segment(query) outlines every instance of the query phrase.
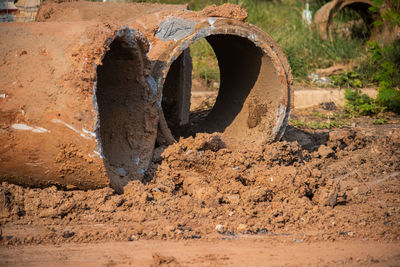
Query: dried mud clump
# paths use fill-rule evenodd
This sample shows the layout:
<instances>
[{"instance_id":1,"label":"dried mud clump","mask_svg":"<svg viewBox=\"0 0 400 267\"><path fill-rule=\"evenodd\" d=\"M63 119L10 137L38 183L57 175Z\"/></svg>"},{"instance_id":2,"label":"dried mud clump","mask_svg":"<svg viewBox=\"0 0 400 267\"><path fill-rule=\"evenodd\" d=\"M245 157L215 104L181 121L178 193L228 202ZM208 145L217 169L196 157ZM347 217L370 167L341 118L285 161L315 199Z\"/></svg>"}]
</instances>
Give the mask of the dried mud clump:
<instances>
[{"instance_id":1,"label":"dried mud clump","mask_svg":"<svg viewBox=\"0 0 400 267\"><path fill-rule=\"evenodd\" d=\"M145 184L134 180L125 187L124 194L118 195L112 189L63 191L56 188L32 189L4 183L0 186L0 220L3 233L1 242L7 244L82 242L110 240L164 239L231 238L256 234L301 235L302 240L327 240L357 238L361 239L398 240L400 235L400 208L398 196L400 192L400 153L399 130L386 137L366 136L349 130L331 131L327 139L316 148L305 151L297 141L290 142L284 141L263 146L255 150L244 148L229 148L218 134L199 134L196 138L190 137L168 147L163 151L160 147L153 163L153 177ZM14 231L21 228L25 231Z\"/></svg>"},{"instance_id":2,"label":"dried mud clump","mask_svg":"<svg viewBox=\"0 0 400 267\"><path fill-rule=\"evenodd\" d=\"M208 6L203 9L202 14L207 17L222 17L235 19L240 21L244 21L248 16L247 11L243 8L237 5L228 3L218 6L214 5Z\"/></svg>"}]
</instances>

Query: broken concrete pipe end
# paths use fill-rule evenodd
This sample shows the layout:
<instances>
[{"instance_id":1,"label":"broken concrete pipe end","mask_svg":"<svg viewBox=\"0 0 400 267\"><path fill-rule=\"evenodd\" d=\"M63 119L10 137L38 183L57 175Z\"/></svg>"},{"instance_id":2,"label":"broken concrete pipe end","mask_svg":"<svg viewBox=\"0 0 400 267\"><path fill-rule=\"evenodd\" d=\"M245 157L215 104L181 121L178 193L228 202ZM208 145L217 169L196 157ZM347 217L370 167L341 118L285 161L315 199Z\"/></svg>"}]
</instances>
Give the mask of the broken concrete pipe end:
<instances>
[{"instance_id":1,"label":"broken concrete pipe end","mask_svg":"<svg viewBox=\"0 0 400 267\"><path fill-rule=\"evenodd\" d=\"M9 38L0 44L6 64L0 66L0 88L5 97L1 99L0 109L2 129L0 133L0 141L4 145L0 157L0 180L31 186L61 185L70 188L76 187L85 189L103 187L110 183L115 190L122 192L123 185L130 181L132 177L141 178L152 157L157 132L158 114L155 98L143 74L149 71L150 63L145 56L143 36L131 28L112 25L102 25L92 22L46 23L11 24L0 27L0 34Z\"/></svg>"},{"instance_id":2,"label":"broken concrete pipe end","mask_svg":"<svg viewBox=\"0 0 400 267\"><path fill-rule=\"evenodd\" d=\"M3 130L0 134L0 140L5 145L0 158L0 180L31 186L59 185L68 187L85 189L103 187L109 184L118 192L122 192L125 184L134 179L142 180L151 161L156 141L162 139L173 142L175 129L170 125L175 120L183 123L189 115L191 70L190 56L187 52L190 44L205 37L216 53L221 73L221 85L216 104L206 119L196 126L195 132L221 132L224 137L242 144L260 145L278 139L285 129L293 102L292 79L289 65L281 49L268 35L252 25L231 19L195 16L189 19L186 11L184 18L165 19L160 22L151 45L147 44L144 36L130 27L121 27L116 24L89 22L55 22L20 24L10 24L0 28L8 36L7 41L0 44L5 59L9 64L0 65L0 88L6 97L1 99L0 113ZM175 98L177 111L164 113L165 96ZM40 69L40 74L34 74L27 69ZM146 50L150 46L149 55L150 61L146 56Z\"/></svg>"},{"instance_id":3,"label":"broken concrete pipe end","mask_svg":"<svg viewBox=\"0 0 400 267\"><path fill-rule=\"evenodd\" d=\"M181 132L179 128L188 123L190 111L190 83L184 81L191 81L191 71L188 50L191 44L204 37L211 45L215 53L219 64L221 81L218 95L215 105L206 119L193 127L191 134L198 132L221 132L228 139L247 144L261 145L279 139L282 135L286 126L293 103L291 86L292 78L289 65L281 49L266 33L251 25L235 20L223 18L201 18L194 20L175 18L169 18L160 23L159 28L155 36L162 41L153 43L152 50L160 52L153 54L156 64L153 68L152 76L157 78L157 91L162 93L160 99L163 112L160 117L160 130L161 140L173 140ZM166 50L164 42L171 42Z\"/></svg>"}]
</instances>

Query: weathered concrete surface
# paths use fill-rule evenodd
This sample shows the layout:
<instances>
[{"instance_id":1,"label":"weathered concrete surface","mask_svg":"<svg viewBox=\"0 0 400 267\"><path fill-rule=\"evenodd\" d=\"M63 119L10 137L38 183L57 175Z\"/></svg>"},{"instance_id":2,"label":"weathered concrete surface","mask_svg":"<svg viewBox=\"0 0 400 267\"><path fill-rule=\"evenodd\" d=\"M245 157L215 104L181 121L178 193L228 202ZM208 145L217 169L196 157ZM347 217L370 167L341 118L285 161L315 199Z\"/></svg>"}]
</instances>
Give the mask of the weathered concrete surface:
<instances>
[{"instance_id":1,"label":"weathered concrete surface","mask_svg":"<svg viewBox=\"0 0 400 267\"><path fill-rule=\"evenodd\" d=\"M5 61L2 81L9 106L3 105L1 111L18 113L17 107L33 105L39 109L30 119L14 117L5 124L4 144L18 135L17 141L10 146L2 158L3 170L2 179L37 185L56 184L77 186L87 188L105 185L107 174L115 190L122 191L123 186L132 179L143 179L152 156L156 140L160 144L169 144L174 142L175 127L188 126L192 132L221 132L225 140L248 146L257 146L280 138L285 129L293 103L292 78L289 65L281 49L268 35L256 27L232 18L245 19L247 15L240 7L229 4L218 7L213 6L198 12L187 11L183 6L140 5L130 4L78 2L52 3L47 1L39 11L38 19L47 23L11 25L2 29L9 38L3 43L0 51ZM202 121L195 125L189 123L191 75L191 67L188 49L191 43L205 37L213 48L218 58L221 74L221 85L216 103L210 114ZM41 128L51 131L53 141L49 142L44 131L34 143L33 161L29 161L30 156L21 156L26 146L22 141L28 133L36 138ZM23 83L18 95L33 91L29 99L8 97L11 93L10 84L17 80ZM115 32L124 25L128 25L128 39L111 43L106 40L114 40ZM40 79L24 78L33 74L22 67L27 61L31 69L45 68ZM50 58L49 63L44 64L38 55L43 47ZM23 49L28 51L29 58L21 53L19 62L11 56ZM97 31L86 30L85 25L101 25ZM13 124L25 124L28 130L12 128ZM27 163L34 163L31 167L18 171L18 167ZM165 104L172 99L174 103L169 111ZM29 28L24 36L19 28ZM43 142L48 142L48 147L38 147ZM83 142L79 138L91 140Z\"/></svg>"},{"instance_id":2,"label":"weathered concrete surface","mask_svg":"<svg viewBox=\"0 0 400 267\"><path fill-rule=\"evenodd\" d=\"M187 116L182 112L182 108L188 105L181 100L173 102L170 97L165 99L165 95L183 96L188 94L179 91L189 90L179 85L186 84L177 78L188 80L187 76L177 75L176 72L183 73L174 62L192 43L202 38L207 38L216 52L221 70L221 77L222 81L219 96L215 107L204 123L200 124L195 131L224 132L228 137L248 143L260 144L277 139L283 133L292 103L290 85L292 81L289 65L283 53L278 46L268 35L252 25L238 21L247 18L245 10L235 5L225 4L219 7L213 6L207 7L203 11L195 12L188 11L180 6L174 6L161 10L157 5L154 13L146 13L136 16L137 12L128 20L124 14L117 21L121 23L125 23L143 33L150 42L148 57L153 62L152 75L157 85L157 89L161 107L163 101L168 107L175 103L176 109L171 111L160 109L159 138L160 143L171 143L175 141L170 128L185 122ZM99 14L106 18L101 21L107 20L108 6L101 3L90 3L83 6L79 2L71 3L52 4L53 13L48 20L64 20L68 18L76 19L99 20ZM177 84L165 83L169 75L175 78ZM164 87L176 89L174 94L169 93L163 94Z\"/></svg>"},{"instance_id":3,"label":"weathered concrete surface","mask_svg":"<svg viewBox=\"0 0 400 267\"><path fill-rule=\"evenodd\" d=\"M47 23L10 23L0 26L0 35L8 37L0 42L0 122L1 126L0 137L1 148L0 157L0 181L8 181L20 184L38 186L57 184L68 187L91 188L101 187L110 184L118 191L122 191L122 187L132 179L141 179L145 169L151 159L157 132L158 114L157 101L146 80L149 72L149 66L143 48L148 46L142 36L132 29L114 25L95 22L49 22Z\"/></svg>"},{"instance_id":4,"label":"weathered concrete surface","mask_svg":"<svg viewBox=\"0 0 400 267\"><path fill-rule=\"evenodd\" d=\"M344 106L345 102L345 90L336 88L306 88L294 87L294 106L297 108L306 108L314 106L326 102L333 102L337 105ZM362 93L374 98L376 97L378 90L371 88L365 88L361 89Z\"/></svg>"},{"instance_id":5,"label":"weathered concrete surface","mask_svg":"<svg viewBox=\"0 0 400 267\"><path fill-rule=\"evenodd\" d=\"M168 30L175 34L179 31L185 31L184 37L179 40L171 40L167 42L162 42L158 39L153 42L149 53L149 57L156 60L156 64L153 69L153 76L158 77L159 91L163 90L164 81L170 74L170 66L190 44L202 38L206 38L214 49L219 63L221 74L221 85L216 103L212 111L207 117L194 131L201 132L223 132L225 137L242 143L259 145L277 139L283 132L292 104L291 84L292 80L289 65L278 45L266 34L253 26L242 22L225 18L211 18L193 17L192 20L196 21L195 31L190 34L181 26L169 26ZM170 129L162 128L161 133L165 136L170 136ZM168 121L169 114L164 114L168 125L174 124ZM185 18L191 14L181 14Z\"/></svg>"}]
</instances>

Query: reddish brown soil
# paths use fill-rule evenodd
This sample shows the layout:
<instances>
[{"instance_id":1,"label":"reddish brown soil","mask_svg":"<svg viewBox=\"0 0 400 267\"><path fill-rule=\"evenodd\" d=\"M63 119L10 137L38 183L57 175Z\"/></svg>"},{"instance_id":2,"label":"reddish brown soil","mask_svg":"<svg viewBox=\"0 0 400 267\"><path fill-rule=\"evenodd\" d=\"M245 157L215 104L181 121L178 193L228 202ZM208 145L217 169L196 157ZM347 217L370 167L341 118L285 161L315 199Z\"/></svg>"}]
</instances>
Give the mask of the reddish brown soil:
<instances>
[{"instance_id":1,"label":"reddish brown soil","mask_svg":"<svg viewBox=\"0 0 400 267\"><path fill-rule=\"evenodd\" d=\"M149 240L183 240L200 239L204 241L198 245L208 247L207 242L224 239L235 240L237 246L241 246L239 240L250 239L267 241L271 238L286 243L307 243L316 244L321 241L345 241L351 246L357 242L380 241L398 248L400 236L400 183L400 131L398 125L383 128L378 135L347 129L313 132L289 127L283 141L264 146L254 150L227 147L218 135L199 134L196 138L187 138L165 149L158 148L152 168L148 172L148 183L132 182L125 188L125 194L119 195L109 188L85 191L66 191L52 187L43 189L27 188L5 183L0 188L1 245L9 247L31 244L49 244ZM391 259L397 255L390 252Z\"/></svg>"}]
</instances>

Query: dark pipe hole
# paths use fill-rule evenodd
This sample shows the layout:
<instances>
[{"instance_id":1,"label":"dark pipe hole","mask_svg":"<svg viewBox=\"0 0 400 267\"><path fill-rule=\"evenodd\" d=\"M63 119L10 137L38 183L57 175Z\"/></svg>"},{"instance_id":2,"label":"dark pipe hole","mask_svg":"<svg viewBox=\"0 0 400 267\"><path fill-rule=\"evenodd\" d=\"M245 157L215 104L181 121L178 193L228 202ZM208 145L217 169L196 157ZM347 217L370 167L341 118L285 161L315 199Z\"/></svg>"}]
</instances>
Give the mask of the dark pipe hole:
<instances>
[{"instance_id":1,"label":"dark pipe hole","mask_svg":"<svg viewBox=\"0 0 400 267\"><path fill-rule=\"evenodd\" d=\"M334 15L333 23L330 26L329 32L332 36L336 36L347 39L353 39L366 40L370 37L374 19L373 13L369 9L370 5L363 3L354 3L344 7Z\"/></svg>"},{"instance_id":2,"label":"dark pipe hole","mask_svg":"<svg viewBox=\"0 0 400 267\"><path fill-rule=\"evenodd\" d=\"M143 99L147 99L146 84L140 79L143 79L143 63L140 49L128 45L123 38L117 38L111 44L109 50L103 58L102 65L97 68L97 88L96 95L100 122L100 126L98 132L105 160L106 170L110 179L111 184L117 191L121 191L123 186L132 179L141 179L140 166L144 158L142 151L149 142L146 138L145 123L143 123L144 109L144 103Z\"/></svg>"},{"instance_id":3,"label":"dark pipe hole","mask_svg":"<svg viewBox=\"0 0 400 267\"><path fill-rule=\"evenodd\" d=\"M165 117L171 131L175 138L182 136L186 137L199 132L205 132L209 133L218 132L224 132L226 128L230 126L242 110L244 104L250 92L254 87L259 75L262 61L263 53L260 48L256 47L252 42L245 38L231 35L213 35L206 38L214 51L217 59L220 72L220 84L215 103L212 98L208 106L203 109L189 109L186 101L190 101L190 93L196 81L189 78L191 82L187 81L190 76L191 70L188 54L188 51L184 52L175 60L171 66L164 83L162 105ZM181 118L190 118L187 120Z\"/></svg>"}]
</instances>

